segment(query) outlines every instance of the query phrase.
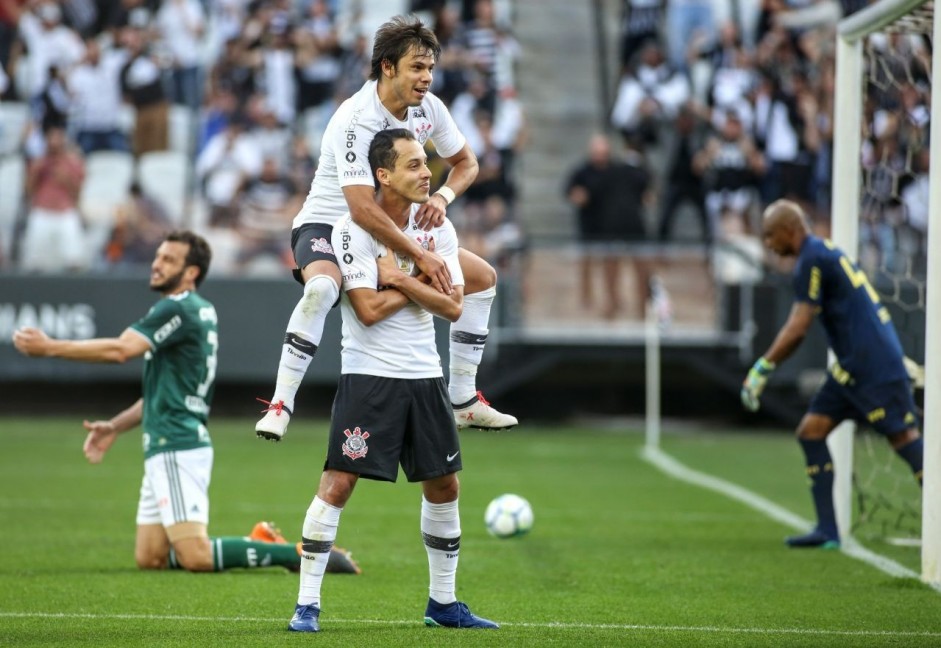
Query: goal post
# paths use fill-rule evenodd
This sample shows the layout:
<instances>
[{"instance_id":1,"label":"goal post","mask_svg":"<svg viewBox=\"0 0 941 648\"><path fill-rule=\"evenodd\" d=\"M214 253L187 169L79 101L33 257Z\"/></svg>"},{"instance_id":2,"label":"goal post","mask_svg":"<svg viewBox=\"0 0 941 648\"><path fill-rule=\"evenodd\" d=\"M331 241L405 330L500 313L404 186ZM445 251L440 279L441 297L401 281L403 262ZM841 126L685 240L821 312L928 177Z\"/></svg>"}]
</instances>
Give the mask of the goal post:
<instances>
[{"instance_id":1,"label":"goal post","mask_svg":"<svg viewBox=\"0 0 941 648\"><path fill-rule=\"evenodd\" d=\"M935 45L941 43L941 15L933 11L934 3L926 0L882 0L839 22L837 35L835 109L833 187L832 234L834 242L849 254L855 254L859 247L859 228L861 187L860 168L862 145L861 115L863 104L864 39L871 34L883 31L927 34ZM925 378L923 431L925 448L922 500L922 580L934 584L941 584L941 501L937 498L941 490L941 391L941 337L925 334ZM926 286L941 286L941 226L941 199L936 188L941 186L941 137L932 137L929 143L931 160L928 220L935 225L928 228L928 245ZM837 431L831 445L838 479L834 493L841 533L848 534L851 527L853 431L849 428ZM925 331L941 331L941 299L936 291L926 290L925 303L926 318ZM941 87L941 48L932 46L931 87ZM941 124L941 100L930 102L930 124Z\"/></svg>"}]
</instances>

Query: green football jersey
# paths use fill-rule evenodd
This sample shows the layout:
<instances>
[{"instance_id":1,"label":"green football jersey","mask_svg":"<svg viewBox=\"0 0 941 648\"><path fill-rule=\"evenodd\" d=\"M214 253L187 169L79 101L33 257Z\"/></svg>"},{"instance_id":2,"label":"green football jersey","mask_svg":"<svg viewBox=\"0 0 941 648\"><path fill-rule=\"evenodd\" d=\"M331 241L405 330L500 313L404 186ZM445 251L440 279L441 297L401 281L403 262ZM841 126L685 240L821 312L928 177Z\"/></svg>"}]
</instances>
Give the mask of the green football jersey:
<instances>
[{"instance_id":1,"label":"green football jersey","mask_svg":"<svg viewBox=\"0 0 941 648\"><path fill-rule=\"evenodd\" d=\"M217 363L218 343L217 318L214 306L195 292L185 292L159 300L143 318L130 327L150 341L151 349L145 355L143 374L143 444L145 457L168 451L211 446L207 424L214 387Z\"/></svg>"}]
</instances>

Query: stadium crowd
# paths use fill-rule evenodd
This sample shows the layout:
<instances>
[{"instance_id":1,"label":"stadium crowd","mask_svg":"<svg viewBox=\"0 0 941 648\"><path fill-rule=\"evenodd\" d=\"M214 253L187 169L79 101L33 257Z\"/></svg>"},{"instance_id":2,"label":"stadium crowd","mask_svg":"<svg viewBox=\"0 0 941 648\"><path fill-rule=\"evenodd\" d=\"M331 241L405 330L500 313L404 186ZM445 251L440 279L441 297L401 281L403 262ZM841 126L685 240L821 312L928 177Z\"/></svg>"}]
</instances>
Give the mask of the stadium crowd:
<instances>
[{"instance_id":1,"label":"stadium crowd","mask_svg":"<svg viewBox=\"0 0 941 648\"><path fill-rule=\"evenodd\" d=\"M496 0L404 0L373 17L361 10L367 3L335 0L0 0L0 182L0 268L34 271L97 270L143 262L145 249L175 223L190 226L212 241L220 273L281 273L290 262L289 230L317 164L320 135L336 105L360 87L369 61L371 28L394 10L419 12L431 23L443 46L433 89L446 103L481 162L478 180L450 211L463 245L495 263L524 244L524 232L516 213L518 154L527 144L527 126L514 75L520 48L511 31L511 2ZM782 196L799 201L825 234L830 218L836 20L868 3L863 0L622 0L619 51L621 69L608 126L623 137L631 182L614 182L612 191L643 193L603 200L628 207L614 216L572 200L571 179L561 179L567 198L577 206L585 240L671 241L683 209L696 214L702 243L759 259L757 217L763 206ZM868 72L864 125L865 210L861 230L863 267L899 271L905 262L924 266L927 219L929 44L919 37L871 37L868 47L881 52L883 64ZM650 175L639 185L638 169Z\"/></svg>"},{"instance_id":2,"label":"stadium crowd","mask_svg":"<svg viewBox=\"0 0 941 648\"><path fill-rule=\"evenodd\" d=\"M622 70L610 116L610 126L622 135L631 158L643 150L654 175L659 200L655 224L659 240L670 240L678 210L685 206L697 214L703 243L719 242L760 253L758 218L764 206L781 197L799 201L821 234L829 232L832 184L836 21L870 4L864 0L772 0L728 2L724 0L623 0L619 50ZM923 35L880 35L869 38L863 114L863 208L860 226L861 262L868 271L904 272L924 267L926 251L930 44Z\"/></svg>"},{"instance_id":3,"label":"stadium crowd","mask_svg":"<svg viewBox=\"0 0 941 648\"><path fill-rule=\"evenodd\" d=\"M361 3L338 0L103 0L0 0L0 175L6 186L0 201L0 267L39 272L98 270L150 262L150 246L175 225L186 225L205 235L215 250L214 268L222 274L279 274L293 264L289 248L291 223L306 194L316 166L321 134L335 108L361 86L369 70L371 29L393 13L418 12L432 25L444 47L433 89L446 103L481 162L478 181L452 213L465 246L493 260L522 237L514 217L515 184L512 177L514 155L525 142L525 119L514 88L513 63L519 48L508 27L506 4L496 0L385 3L381 16L371 16Z\"/></svg>"}]
</instances>

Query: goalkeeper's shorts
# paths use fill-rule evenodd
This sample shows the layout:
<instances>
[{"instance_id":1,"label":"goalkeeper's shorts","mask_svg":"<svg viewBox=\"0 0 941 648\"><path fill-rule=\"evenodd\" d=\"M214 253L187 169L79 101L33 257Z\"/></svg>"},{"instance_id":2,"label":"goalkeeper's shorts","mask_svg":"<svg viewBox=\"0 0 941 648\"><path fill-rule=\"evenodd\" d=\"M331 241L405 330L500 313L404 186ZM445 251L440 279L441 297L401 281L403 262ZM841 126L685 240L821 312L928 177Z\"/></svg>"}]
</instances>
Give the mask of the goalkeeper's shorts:
<instances>
[{"instance_id":1,"label":"goalkeeper's shorts","mask_svg":"<svg viewBox=\"0 0 941 648\"><path fill-rule=\"evenodd\" d=\"M913 427L919 427L920 423L908 379L883 384L860 387L853 385L840 385L832 376L828 376L826 381L813 398L808 409L809 413L827 416L836 421L853 420L861 424L867 424L883 435L889 437Z\"/></svg>"}]
</instances>

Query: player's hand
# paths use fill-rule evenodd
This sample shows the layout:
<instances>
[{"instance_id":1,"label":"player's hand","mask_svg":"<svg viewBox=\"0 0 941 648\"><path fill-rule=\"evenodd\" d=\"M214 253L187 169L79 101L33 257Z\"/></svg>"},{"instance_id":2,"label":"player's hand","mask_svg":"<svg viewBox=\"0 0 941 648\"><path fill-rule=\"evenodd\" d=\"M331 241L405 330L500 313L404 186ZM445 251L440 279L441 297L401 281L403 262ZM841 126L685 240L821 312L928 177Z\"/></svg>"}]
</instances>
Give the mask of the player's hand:
<instances>
[{"instance_id":1,"label":"player's hand","mask_svg":"<svg viewBox=\"0 0 941 648\"><path fill-rule=\"evenodd\" d=\"M416 264L422 273L426 275L430 278L432 286L438 291L448 295L452 294L453 291L450 272L442 257L433 251L433 247L429 244L429 248L420 260L416 261Z\"/></svg>"},{"instance_id":2,"label":"player's hand","mask_svg":"<svg viewBox=\"0 0 941 648\"><path fill-rule=\"evenodd\" d=\"M104 455L117 438L117 431L111 422L102 420L91 422L84 420L83 427L89 431L83 446L83 451L85 456L89 463L96 464L102 462Z\"/></svg>"},{"instance_id":3,"label":"player's hand","mask_svg":"<svg viewBox=\"0 0 941 648\"><path fill-rule=\"evenodd\" d=\"M14 332L12 340L16 349L26 356L37 357L46 355L46 347L50 338L45 333L38 329L31 327L23 327Z\"/></svg>"},{"instance_id":4,"label":"player's hand","mask_svg":"<svg viewBox=\"0 0 941 648\"><path fill-rule=\"evenodd\" d=\"M386 251L377 258L378 278L378 287L380 290L393 287L393 283L397 275L403 274L401 270L396 263L394 253L386 249Z\"/></svg>"},{"instance_id":5,"label":"player's hand","mask_svg":"<svg viewBox=\"0 0 941 648\"><path fill-rule=\"evenodd\" d=\"M432 194L429 200L420 206L415 215L415 223L426 232L434 227L440 227L444 222L448 205L446 200L439 194Z\"/></svg>"},{"instance_id":6,"label":"player's hand","mask_svg":"<svg viewBox=\"0 0 941 648\"><path fill-rule=\"evenodd\" d=\"M769 362L764 357L760 357L755 363L748 373L743 383L740 396L744 407L749 411L754 412L758 410L760 406L760 397L770 376L776 367L775 363Z\"/></svg>"}]
</instances>

